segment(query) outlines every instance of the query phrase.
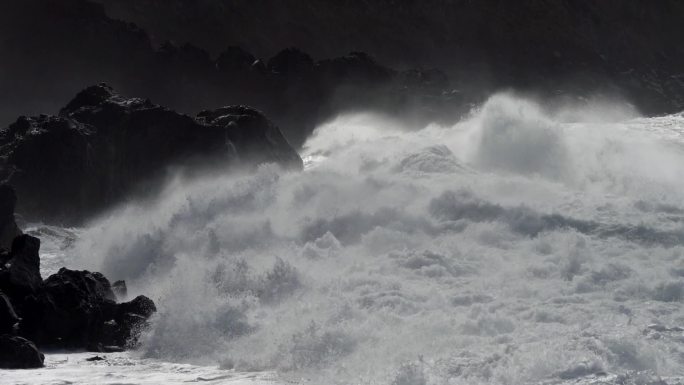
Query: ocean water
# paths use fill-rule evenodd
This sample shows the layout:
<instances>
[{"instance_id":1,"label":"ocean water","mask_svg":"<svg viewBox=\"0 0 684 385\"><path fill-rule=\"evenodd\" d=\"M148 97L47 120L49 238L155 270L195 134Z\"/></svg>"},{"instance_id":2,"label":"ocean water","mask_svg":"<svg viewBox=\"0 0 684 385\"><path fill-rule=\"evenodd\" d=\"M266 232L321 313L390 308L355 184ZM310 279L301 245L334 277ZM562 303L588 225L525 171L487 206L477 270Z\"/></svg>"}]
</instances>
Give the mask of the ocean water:
<instances>
[{"instance_id":1,"label":"ocean water","mask_svg":"<svg viewBox=\"0 0 684 385\"><path fill-rule=\"evenodd\" d=\"M43 238L43 271L46 275L62 266L101 271L112 280L126 279L130 295L147 294L160 308L138 351L104 356L104 361L88 362L89 353L48 353L46 369L0 372L0 383L141 384L161 383L426 385L483 384L683 384L684 376L684 115L643 118L627 106L598 101L576 106L548 106L509 94L498 94L453 126L412 127L386 116L362 112L341 115L320 126L304 146L305 171L286 173L269 164L250 174L224 175L216 171L192 179L175 176L153 200L127 203L78 230L32 225L28 230Z\"/></svg>"}]
</instances>

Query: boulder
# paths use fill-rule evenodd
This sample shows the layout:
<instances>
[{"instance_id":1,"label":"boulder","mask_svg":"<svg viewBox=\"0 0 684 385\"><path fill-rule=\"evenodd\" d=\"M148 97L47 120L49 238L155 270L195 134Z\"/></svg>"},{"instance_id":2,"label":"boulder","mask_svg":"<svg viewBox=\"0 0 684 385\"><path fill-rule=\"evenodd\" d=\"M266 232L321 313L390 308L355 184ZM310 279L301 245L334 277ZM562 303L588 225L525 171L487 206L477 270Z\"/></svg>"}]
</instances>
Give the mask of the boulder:
<instances>
[{"instance_id":1,"label":"boulder","mask_svg":"<svg viewBox=\"0 0 684 385\"><path fill-rule=\"evenodd\" d=\"M132 348L136 346L142 333L151 326L147 318L141 315L132 313L124 313L115 320L107 322L104 326L103 333L101 339L103 348L107 346L111 347L115 346L127 348Z\"/></svg>"},{"instance_id":2,"label":"boulder","mask_svg":"<svg viewBox=\"0 0 684 385\"><path fill-rule=\"evenodd\" d=\"M34 343L19 336L6 335L0 335L0 368L5 369L27 369L44 367L44 355L40 353Z\"/></svg>"},{"instance_id":3,"label":"boulder","mask_svg":"<svg viewBox=\"0 0 684 385\"><path fill-rule=\"evenodd\" d=\"M104 323L114 317L116 306L109 281L100 273L92 273L88 271L78 271L62 268L57 273L52 275L45 280L44 289L41 293L28 299L21 315L23 319L20 325L20 333L31 338L42 346L46 345L64 348L84 348L100 337Z\"/></svg>"},{"instance_id":4,"label":"boulder","mask_svg":"<svg viewBox=\"0 0 684 385\"><path fill-rule=\"evenodd\" d=\"M0 266L0 291L2 291L15 301L21 302L24 297L38 293L41 289L43 284L42 278L40 272L40 260L39 256L40 240L32 236L24 234L14 239L10 253L6 256L7 262L2 266Z\"/></svg>"},{"instance_id":5,"label":"boulder","mask_svg":"<svg viewBox=\"0 0 684 385\"><path fill-rule=\"evenodd\" d=\"M115 296L109 282L102 274L95 272L70 270L63 268L45 280L43 290L37 294L26 298L20 314L22 319L19 325L19 333L40 345L56 348L85 349L96 352L116 351L136 344L140 335L149 325L148 320L156 310L155 302L144 296L139 296L128 302L116 304L114 300Z\"/></svg>"},{"instance_id":6,"label":"boulder","mask_svg":"<svg viewBox=\"0 0 684 385\"><path fill-rule=\"evenodd\" d=\"M13 239L22 234L15 221L14 212L17 199L14 189L10 186L2 183L0 186L0 249L10 250Z\"/></svg>"},{"instance_id":7,"label":"boulder","mask_svg":"<svg viewBox=\"0 0 684 385\"><path fill-rule=\"evenodd\" d=\"M132 195L149 193L172 167L188 168L196 166L226 168L239 167L252 167L264 162L277 162L289 167L301 167L301 160L276 127L258 111L244 107L225 107L211 115L215 119L193 118L152 103L146 99L122 97L105 84L85 88L63 108L58 116L21 117L6 129L0 131L0 178L12 184L21 198L17 210L26 217L51 222L76 224Z\"/></svg>"}]
</instances>

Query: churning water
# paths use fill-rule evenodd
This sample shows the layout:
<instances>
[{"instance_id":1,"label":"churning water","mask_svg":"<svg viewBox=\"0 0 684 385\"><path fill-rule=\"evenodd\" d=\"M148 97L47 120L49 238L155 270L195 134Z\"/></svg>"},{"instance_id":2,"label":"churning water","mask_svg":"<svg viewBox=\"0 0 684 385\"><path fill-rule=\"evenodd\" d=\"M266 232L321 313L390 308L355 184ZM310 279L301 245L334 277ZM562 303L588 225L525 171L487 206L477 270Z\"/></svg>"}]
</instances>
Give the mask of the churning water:
<instances>
[{"instance_id":1,"label":"churning water","mask_svg":"<svg viewBox=\"0 0 684 385\"><path fill-rule=\"evenodd\" d=\"M611 104L546 109L533 102L505 94L494 96L455 126L408 127L387 117L367 113L345 114L319 127L304 147L306 170L288 173L264 165L256 173L240 175L211 174L190 180L177 177L153 203L127 204L72 235L64 253L67 266L102 271L108 278L127 280L131 294L145 293L156 301L160 310L140 350L125 362L134 367L166 362L203 365L219 373L252 373L264 383L426 385L457 384L562 384L569 383L671 384L684 382L684 235L684 116L678 115L646 119ZM217 376L204 381L251 383L249 378ZM146 383L129 373L125 383Z\"/></svg>"}]
</instances>

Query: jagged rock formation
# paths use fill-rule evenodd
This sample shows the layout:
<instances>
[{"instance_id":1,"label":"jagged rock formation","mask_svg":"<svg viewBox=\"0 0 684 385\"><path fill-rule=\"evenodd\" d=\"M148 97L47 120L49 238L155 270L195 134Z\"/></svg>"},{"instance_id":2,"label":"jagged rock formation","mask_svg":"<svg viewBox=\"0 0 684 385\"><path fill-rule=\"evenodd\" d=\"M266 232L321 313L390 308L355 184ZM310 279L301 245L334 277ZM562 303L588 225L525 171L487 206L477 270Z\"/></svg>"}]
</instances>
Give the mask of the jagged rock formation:
<instances>
[{"instance_id":1,"label":"jagged rock formation","mask_svg":"<svg viewBox=\"0 0 684 385\"><path fill-rule=\"evenodd\" d=\"M95 272L70 270L63 268L43 281L40 272L40 260L39 256L40 240L29 235L20 235L13 240L11 251L0 262L0 368L33 368L42 366L43 356L35 346L65 349L87 349L93 351L119 351L135 345L140 335L149 325L149 318L157 311L154 302L145 296L139 296L129 302L117 303L111 284L102 274ZM118 282L117 287L125 286L125 282Z\"/></svg>"},{"instance_id":2,"label":"jagged rock formation","mask_svg":"<svg viewBox=\"0 0 684 385\"><path fill-rule=\"evenodd\" d=\"M544 98L574 99L596 95L625 98L646 114L676 113L684 109L684 50L677 37L684 35L684 4L675 0L648 2L526 0L517 2L453 0L404 1L377 0L300 2L291 0L274 2L243 0L190 1L131 0L94 2L87 0L12 0L0 4L0 90L0 122L8 122L16 116L55 111L63 100L85 85L105 81L124 93L149 98L185 113L232 104L252 105L279 123L286 138L298 149L317 124L346 109L375 109L423 122L439 120L452 121L485 96L498 90L512 88ZM394 71L389 66L403 69L418 66L443 68L449 77L430 69ZM365 55L345 53L363 50L381 59L382 66ZM151 30L151 35L135 25L121 20L131 20ZM317 61L303 51L320 58L341 56L336 59ZM297 45L301 50L281 48ZM170 38L180 43L164 42Z\"/></svg>"},{"instance_id":3,"label":"jagged rock formation","mask_svg":"<svg viewBox=\"0 0 684 385\"><path fill-rule=\"evenodd\" d=\"M233 104L245 104L257 108L278 123L289 142L298 148L318 123L347 108L374 108L394 112L412 111L407 116L418 117L423 109L431 120L442 115L457 116L463 99L443 94L450 87L444 76L430 88L415 85L416 78L407 83L402 73L379 64L368 55L353 53L335 59L318 61L298 49L286 49L265 61L236 46L226 45L214 56L192 45L167 42L156 46L144 31L129 23L111 19L100 5L86 0L11 0L0 7L0 35L7 38L0 40L0 89L7 91L0 94L0 123L10 122L16 116L56 111L63 101L85 85L106 82L126 94L141 96L186 113ZM441 109L433 100L446 101ZM30 32L24 25L32 25Z\"/></svg>"},{"instance_id":4,"label":"jagged rock formation","mask_svg":"<svg viewBox=\"0 0 684 385\"><path fill-rule=\"evenodd\" d=\"M621 95L629 99L647 114L681 111L684 107L684 49L680 41L684 33L684 3L677 0L640 1L636 0L523 0L519 1L473 0L325 0L317 2L233 0L198 1L127 0L110 1L99 0L111 17L135 22L157 38L188 42L218 53L228 44L249 47L259 56L273 55L285 46L297 46L317 57L334 57L353 50L369 51L386 64L399 67L434 66L447 70L455 86L461 90L485 88L489 90L510 87L541 93L545 96L566 93L580 94L596 91Z\"/></svg>"},{"instance_id":5,"label":"jagged rock formation","mask_svg":"<svg viewBox=\"0 0 684 385\"><path fill-rule=\"evenodd\" d=\"M0 131L0 179L13 185L21 199L18 209L24 216L50 222L77 223L139 191L150 190L168 168L194 165L223 167L253 166L265 162L275 162L287 167L301 167L301 159L282 136L278 128L256 110L242 106L226 107L211 111L204 111L196 118L180 114L144 99L122 97L105 84L84 89L55 116L21 117L7 128Z\"/></svg>"}]
</instances>

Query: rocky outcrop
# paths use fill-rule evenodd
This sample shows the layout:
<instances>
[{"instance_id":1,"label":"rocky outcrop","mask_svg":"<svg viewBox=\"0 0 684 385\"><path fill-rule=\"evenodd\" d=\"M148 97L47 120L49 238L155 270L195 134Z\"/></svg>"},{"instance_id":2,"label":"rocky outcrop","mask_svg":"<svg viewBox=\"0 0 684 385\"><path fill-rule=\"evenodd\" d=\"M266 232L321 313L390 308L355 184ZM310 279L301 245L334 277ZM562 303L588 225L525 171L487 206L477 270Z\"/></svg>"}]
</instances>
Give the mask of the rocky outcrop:
<instances>
[{"instance_id":1,"label":"rocky outcrop","mask_svg":"<svg viewBox=\"0 0 684 385\"><path fill-rule=\"evenodd\" d=\"M157 311L154 303L149 297L139 296L128 302L117 303L114 291L108 279L98 272L79 271L63 268L43 281L40 272L40 239L25 234L14 238L10 251L0 255L0 325L0 367L11 368L26 368L42 366L42 357L34 346L64 349L88 349L98 351L119 351L135 345L140 335L149 325L149 318ZM113 287L122 297L126 296L126 283L118 280Z\"/></svg>"},{"instance_id":2,"label":"rocky outcrop","mask_svg":"<svg viewBox=\"0 0 684 385\"><path fill-rule=\"evenodd\" d=\"M0 335L0 369L30 369L43 367L44 359L44 355L38 351L37 347L30 341L18 336L4 335Z\"/></svg>"},{"instance_id":3,"label":"rocky outcrop","mask_svg":"<svg viewBox=\"0 0 684 385\"><path fill-rule=\"evenodd\" d=\"M156 306L152 300L144 296L138 296L134 300L117 304L109 282L104 276L96 272L70 270L63 268L45 280L43 290L40 294L29 299L24 309L19 327L20 334L32 339L40 346L85 349L96 351L115 351L134 346L137 342L139 336L149 325L148 319L156 312Z\"/></svg>"},{"instance_id":4,"label":"rocky outcrop","mask_svg":"<svg viewBox=\"0 0 684 385\"><path fill-rule=\"evenodd\" d=\"M134 22L159 38L188 42L215 52L230 44L252 47L258 55L270 55L285 46L294 45L316 57L333 57L355 50L370 52L383 62L405 67L434 66L447 70L460 91L486 89L490 92L502 88L517 88L547 97L565 93L578 95L610 91L627 98L648 114L681 111L684 107L684 79L681 68L684 56L679 37L684 35L684 4L677 0L666 0L646 2L609 0L597 1L541 0L502 1L498 0L438 0L406 1L368 0L352 2L335 0L308 2L286 1L272 5L271 12L263 12L263 4L249 0L230 0L230 6L218 6L223 2L174 1L172 5L162 0L123 0L114 2L98 0L112 17Z\"/></svg>"},{"instance_id":5,"label":"rocky outcrop","mask_svg":"<svg viewBox=\"0 0 684 385\"><path fill-rule=\"evenodd\" d=\"M86 271L77 271L61 268L59 272L47 278L40 293L26 300L21 317L20 332L42 346L57 346L67 348L83 348L100 337L104 323L113 318L116 306L110 285L106 278L100 274Z\"/></svg>"},{"instance_id":6,"label":"rocky outcrop","mask_svg":"<svg viewBox=\"0 0 684 385\"><path fill-rule=\"evenodd\" d=\"M111 19L100 5L86 0L10 0L0 11L0 36L6 37L0 44L0 89L7 91L0 94L0 125L19 116L55 111L83 85L105 82L129 94L140 96L185 113L194 113L203 109L236 104L250 105L261 111L278 123L288 141L298 148L318 124L347 108L384 109L415 117L402 96L406 94L429 95L425 100L440 99L447 84L435 92L409 85L410 92L403 91L407 83L400 83L399 73L375 61L368 55L357 52L333 59L318 61L300 49L288 48L267 53L263 58L235 45L223 44L215 55L193 45L158 42L154 44L146 33L134 25ZM439 109L431 108L430 120L458 114L461 101L448 97L449 105ZM417 96L411 103L424 99ZM25 25L32 25L31 31L26 30Z\"/></svg>"},{"instance_id":7,"label":"rocky outcrop","mask_svg":"<svg viewBox=\"0 0 684 385\"><path fill-rule=\"evenodd\" d=\"M11 258L6 267L0 268L0 287L5 294L0 293L0 327L2 333L15 334L35 342L38 346L63 349L89 349L99 351L116 351L135 345L139 336L149 325L148 319L157 311L153 300L141 295L131 301L117 304L109 281L102 274L95 272L71 270L64 268L42 281L37 270L39 240L24 234L15 240ZM11 269L21 263L25 264L18 272Z\"/></svg>"},{"instance_id":8,"label":"rocky outcrop","mask_svg":"<svg viewBox=\"0 0 684 385\"><path fill-rule=\"evenodd\" d=\"M20 117L16 122L0 132L0 178L13 185L21 198L18 209L25 217L50 222L77 223L131 195L151 190L171 167L180 168L197 165L222 168L251 167L264 162L274 162L286 167L302 168L301 159L284 138L277 127L256 110L243 106L225 107L211 111L204 111L196 118L181 114L143 99L122 97L105 84L84 89L55 116Z\"/></svg>"}]
</instances>

